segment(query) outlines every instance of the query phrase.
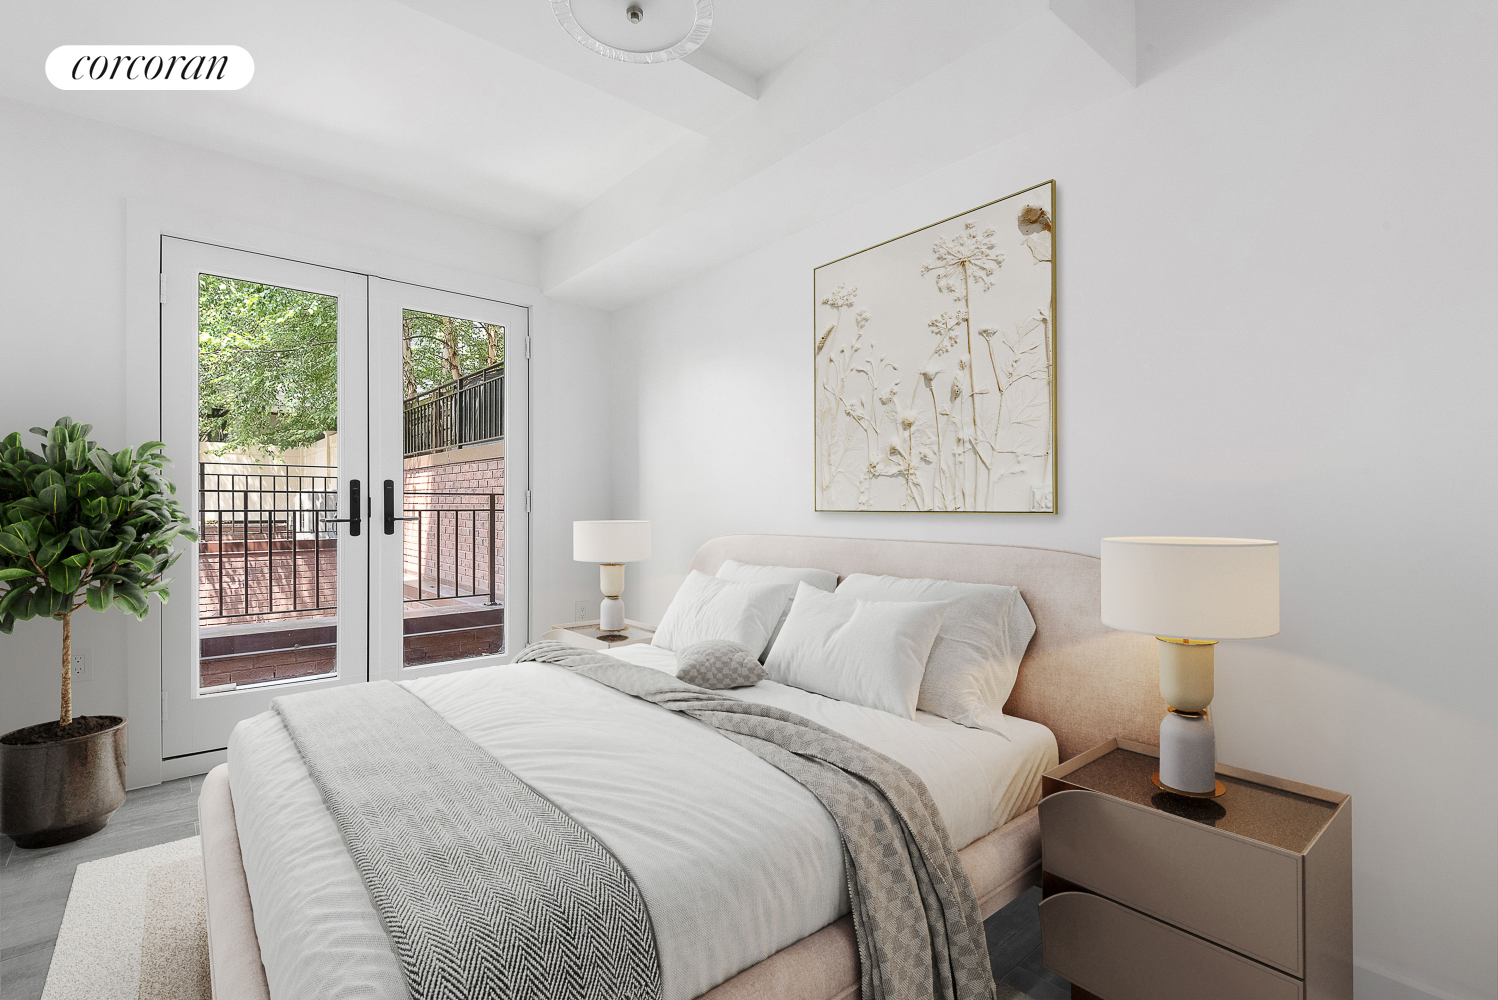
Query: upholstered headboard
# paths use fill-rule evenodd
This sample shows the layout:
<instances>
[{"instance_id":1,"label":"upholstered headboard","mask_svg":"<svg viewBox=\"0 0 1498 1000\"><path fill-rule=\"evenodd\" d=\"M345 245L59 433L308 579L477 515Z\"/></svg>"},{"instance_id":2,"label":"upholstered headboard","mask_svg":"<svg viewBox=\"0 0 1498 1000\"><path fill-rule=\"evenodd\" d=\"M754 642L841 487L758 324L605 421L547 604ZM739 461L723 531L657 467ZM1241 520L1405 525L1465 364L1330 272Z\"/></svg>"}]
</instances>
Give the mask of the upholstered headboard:
<instances>
[{"instance_id":1,"label":"upholstered headboard","mask_svg":"<svg viewBox=\"0 0 1498 1000\"><path fill-rule=\"evenodd\" d=\"M777 535L730 535L711 539L697 551L691 567L712 575L727 558L755 564L822 568L836 572L840 580L852 572L1018 586L1035 620L1037 629L1024 658L1005 713L1043 723L1055 733L1063 761L1113 737L1157 745L1159 720L1166 711L1158 689L1156 641L1150 637L1108 629L1100 622L1100 559L1085 554L1020 546Z\"/></svg>"}]
</instances>

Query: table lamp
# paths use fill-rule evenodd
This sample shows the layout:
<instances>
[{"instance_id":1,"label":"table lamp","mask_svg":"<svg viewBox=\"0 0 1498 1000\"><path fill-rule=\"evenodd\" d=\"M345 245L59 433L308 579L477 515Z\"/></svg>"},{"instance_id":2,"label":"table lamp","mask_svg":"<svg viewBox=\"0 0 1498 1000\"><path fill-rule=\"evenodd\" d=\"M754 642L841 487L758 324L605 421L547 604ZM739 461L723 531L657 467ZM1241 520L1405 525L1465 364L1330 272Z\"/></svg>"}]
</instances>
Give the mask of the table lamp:
<instances>
[{"instance_id":1,"label":"table lamp","mask_svg":"<svg viewBox=\"0 0 1498 1000\"><path fill-rule=\"evenodd\" d=\"M574 561L600 563L600 586L604 596L600 609L599 632L616 633L618 637L604 636L605 641L622 639L626 628L623 603L620 598L624 584L626 563L648 559L650 555L650 525L648 521L606 520L602 521L574 521Z\"/></svg>"},{"instance_id":2,"label":"table lamp","mask_svg":"<svg viewBox=\"0 0 1498 1000\"><path fill-rule=\"evenodd\" d=\"M1160 691L1169 709L1160 726L1160 770L1153 779L1163 790L1196 797L1220 796L1225 788L1215 777L1215 737L1208 708L1214 691L1214 648L1218 640L1268 637L1279 632L1279 585L1278 542L1253 539L1177 537L1118 537L1102 539L1101 620L1111 628L1153 635L1159 640Z\"/></svg>"}]
</instances>

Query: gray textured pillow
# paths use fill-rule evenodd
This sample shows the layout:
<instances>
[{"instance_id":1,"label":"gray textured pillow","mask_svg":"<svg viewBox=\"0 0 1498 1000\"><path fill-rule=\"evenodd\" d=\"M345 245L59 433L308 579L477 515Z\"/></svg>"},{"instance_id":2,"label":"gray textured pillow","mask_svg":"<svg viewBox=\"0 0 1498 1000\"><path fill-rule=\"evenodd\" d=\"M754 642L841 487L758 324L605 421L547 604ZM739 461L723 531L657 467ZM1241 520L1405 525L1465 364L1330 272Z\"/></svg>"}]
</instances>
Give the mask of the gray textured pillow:
<instances>
[{"instance_id":1,"label":"gray textured pillow","mask_svg":"<svg viewBox=\"0 0 1498 1000\"><path fill-rule=\"evenodd\" d=\"M729 640L712 639L692 644L678 654L678 679L703 688L720 689L750 686L766 678L767 674L754 652L742 644Z\"/></svg>"}]
</instances>

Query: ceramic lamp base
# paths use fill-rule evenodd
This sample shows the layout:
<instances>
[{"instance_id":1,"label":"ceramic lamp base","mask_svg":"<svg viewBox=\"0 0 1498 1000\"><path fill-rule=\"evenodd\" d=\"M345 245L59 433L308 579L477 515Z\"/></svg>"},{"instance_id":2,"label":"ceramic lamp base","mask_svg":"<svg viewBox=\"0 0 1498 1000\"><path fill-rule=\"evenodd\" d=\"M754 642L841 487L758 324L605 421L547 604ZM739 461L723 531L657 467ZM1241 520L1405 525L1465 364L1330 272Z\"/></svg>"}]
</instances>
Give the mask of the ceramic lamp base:
<instances>
[{"instance_id":1,"label":"ceramic lamp base","mask_svg":"<svg viewBox=\"0 0 1498 1000\"><path fill-rule=\"evenodd\" d=\"M605 597L600 606L600 614L599 631L608 632L622 632L626 630L623 601L616 597Z\"/></svg>"},{"instance_id":2,"label":"ceramic lamp base","mask_svg":"<svg viewBox=\"0 0 1498 1000\"><path fill-rule=\"evenodd\" d=\"M1210 718L1205 712L1187 713L1172 709L1162 720L1160 728L1160 761L1159 784L1166 789L1187 795L1214 796L1219 786L1215 777L1215 735Z\"/></svg>"}]
</instances>

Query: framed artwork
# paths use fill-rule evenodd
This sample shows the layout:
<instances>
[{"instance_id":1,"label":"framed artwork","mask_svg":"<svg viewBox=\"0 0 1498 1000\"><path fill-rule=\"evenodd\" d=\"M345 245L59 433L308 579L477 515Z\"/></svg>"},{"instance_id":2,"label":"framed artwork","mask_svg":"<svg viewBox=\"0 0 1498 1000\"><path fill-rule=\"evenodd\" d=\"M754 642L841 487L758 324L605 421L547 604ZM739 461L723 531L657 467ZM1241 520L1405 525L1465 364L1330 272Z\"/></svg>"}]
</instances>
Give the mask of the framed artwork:
<instances>
[{"instance_id":1,"label":"framed artwork","mask_svg":"<svg viewBox=\"0 0 1498 1000\"><path fill-rule=\"evenodd\" d=\"M822 511L1056 512L1055 181L1049 181L814 269L815 510Z\"/></svg>"}]
</instances>

